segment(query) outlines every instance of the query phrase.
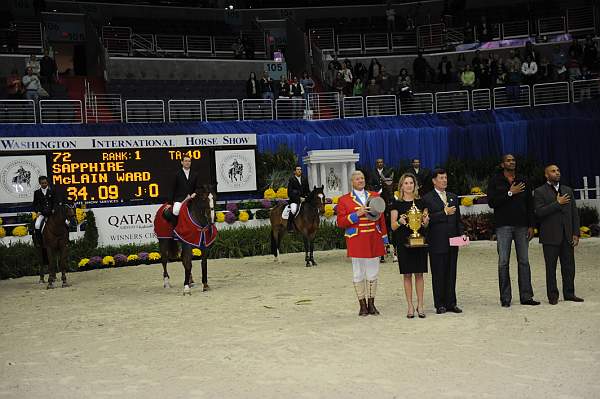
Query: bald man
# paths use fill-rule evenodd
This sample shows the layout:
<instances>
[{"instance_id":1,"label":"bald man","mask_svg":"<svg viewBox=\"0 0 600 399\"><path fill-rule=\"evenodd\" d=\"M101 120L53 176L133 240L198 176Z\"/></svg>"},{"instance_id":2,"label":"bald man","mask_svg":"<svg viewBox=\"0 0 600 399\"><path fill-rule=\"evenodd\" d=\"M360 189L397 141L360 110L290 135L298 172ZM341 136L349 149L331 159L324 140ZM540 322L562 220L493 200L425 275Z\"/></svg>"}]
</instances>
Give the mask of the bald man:
<instances>
[{"instance_id":1,"label":"bald man","mask_svg":"<svg viewBox=\"0 0 600 399\"><path fill-rule=\"evenodd\" d=\"M539 240L543 247L546 270L547 295L550 304L555 306L558 302L559 293L556 280L556 273L557 261L560 257L563 292L563 297L565 301L583 302L583 299L576 296L574 286L575 270L574 247L578 245L580 232L579 217L572 189L560 183L561 174L558 166L552 164L545 168L546 183L536 189L534 193L534 205L535 213L540 223L540 229Z\"/></svg>"}]
</instances>

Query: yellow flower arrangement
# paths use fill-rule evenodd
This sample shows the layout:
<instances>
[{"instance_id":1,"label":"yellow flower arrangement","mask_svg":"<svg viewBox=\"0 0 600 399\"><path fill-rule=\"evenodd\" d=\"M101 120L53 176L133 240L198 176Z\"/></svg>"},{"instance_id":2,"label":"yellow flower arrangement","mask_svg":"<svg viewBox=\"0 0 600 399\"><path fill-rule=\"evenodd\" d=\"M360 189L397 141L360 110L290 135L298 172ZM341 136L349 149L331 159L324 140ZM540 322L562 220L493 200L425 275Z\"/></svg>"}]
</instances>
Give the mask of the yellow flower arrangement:
<instances>
[{"instance_id":1,"label":"yellow flower arrangement","mask_svg":"<svg viewBox=\"0 0 600 399\"><path fill-rule=\"evenodd\" d=\"M161 259L161 255L157 252L152 252L148 254L148 259L153 261L155 260L159 260Z\"/></svg>"},{"instance_id":2,"label":"yellow flower arrangement","mask_svg":"<svg viewBox=\"0 0 600 399\"><path fill-rule=\"evenodd\" d=\"M591 236L590 232L590 228L586 226L581 226L580 229L580 238L590 238Z\"/></svg>"},{"instance_id":3,"label":"yellow flower arrangement","mask_svg":"<svg viewBox=\"0 0 600 399\"><path fill-rule=\"evenodd\" d=\"M115 265L115 261L113 257L111 256L104 256L102 260L102 264L108 266L113 266Z\"/></svg>"},{"instance_id":4,"label":"yellow flower arrangement","mask_svg":"<svg viewBox=\"0 0 600 399\"><path fill-rule=\"evenodd\" d=\"M0 226L0 238L4 238L6 235L6 229L5 231L4 227Z\"/></svg>"},{"instance_id":5,"label":"yellow flower arrangement","mask_svg":"<svg viewBox=\"0 0 600 399\"><path fill-rule=\"evenodd\" d=\"M326 204L325 206L324 215L325 217L330 218L334 216L334 206L331 204Z\"/></svg>"},{"instance_id":6,"label":"yellow flower arrangement","mask_svg":"<svg viewBox=\"0 0 600 399\"><path fill-rule=\"evenodd\" d=\"M334 196L332 199L332 203L334 204L338 204L340 196Z\"/></svg>"},{"instance_id":7,"label":"yellow flower arrangement","mask_svg":"<svg viewBox=\"0 0 600 399\"><path fill-rule=\"evenodd\" d=\"M83 209L77 208L76 211L76 219L78 224L80 224L84 221L86 217L86 213Z\"/></svg>"},{"instance_id":8,"label":"yellow flower arrangement","mask_svg":"<svg viewBox=\"0 0 600 399\"><path fill-rule=\"evenodd\" d=\"M474 203L473 199L474 198L469 196L467 197L463 197L461 200L461 205L466 206L473 206Z\"/></svg>"},{"instance_id":9,"label":"yellow flower arrangement","mask_svg":"<svg viewBox=\"0 0 600 399\"><path fill-rule=\"evenodd\" d=\"M272 188L268 188L270 189L265 190L264 194L264 198L267 199L272 200L276 198L277 196L275 192Z\"/></svg>"},{"instance_id":10,"label":"yellow flower arrangement","mask_svg":"<svg viewBox=\"0 0 600 399\"><path fill-rule=\"evenodd\" d=\"M281 187L277 190L276 195L276 197L280 199L287 199L288 197L288 193L287 188L283 187Z\"/></svg>"},{"instance_id":11,"label":"yellow flower arrangement","mask_svg":"<svg viewBox=\"0 0 600 399\"><path fill-rule=\"evenodd\" d=\"M78 266L79 267L85 267L89 262L89 258L83 258L79 261Z\"/></svg>"},{"instance_id":12,"label":"yellow flower arrangement","mask_svg":"<svg viewBox=\"0 0 600 399\"><path fill-rule=\"evenodd\" d=\"M192 250L192 254L193 256L197 256L198 257L202 255L202 251L198 248L193 248Z\"/></svg>"},{"instance_id":13,"label":"yellow flower arrangement","mask_svg":"<svg viewBox=\"0 0 600 399\"><path fill-rule=\"evenodd\" d=\"M4 224L3 223L3 221L1 217L0 219L0 225Z\"/></svg>"},{"instance_id":14,"label":"yellow flower arrangement","mask_svg":"<svg viewBox=\"0 0 600 399\"><path fill-rule=\"evenodd\" d=\"M137 254L131 254L127 256L127 261L130 262L136 261L140 259L139 258Z\"/></svg>"},{"instance_id":15,"label":"yellow flower arrangement","mask_svg":"<svg viewBox=\"0 0 600 399\"><path fill-rule=\"evenodd\" d=\"M22 237L28 235L28 231L26 227L21 225L16 227L12 230L12 234L13 236Z\"/></svg>"},{"instance_id":16,"label":"yellow flower arrangement","mask_svg":"<svg viewBox=\"0 0 600 399\"><path fill-rule=\"evenodd\" d=\"M223 212L217 212L216 215L216 222L224 222L225 220L225 216Z\"/></svg>"},{"instance_id":17,"label":"yellow flower arrangement","mask_svg":"<svg viewBox=\"0 0 600 399\"><path fill-rule=\"evenodd\" d=\"M471 194L483 194L483 192L481 188L477 186L471 188Z\"/></svg>"},{"instance_id":18,"label":"yellow flower arrangement","mask_svg":"<svg viewBox=\"0 0 600 399\"><path fill-rule=\"evenodd\" d=\"M249 214L245 211L240 211L239 213L238 220L243 222L247 222L249 219Z\"/></svg>"}]
</instances>

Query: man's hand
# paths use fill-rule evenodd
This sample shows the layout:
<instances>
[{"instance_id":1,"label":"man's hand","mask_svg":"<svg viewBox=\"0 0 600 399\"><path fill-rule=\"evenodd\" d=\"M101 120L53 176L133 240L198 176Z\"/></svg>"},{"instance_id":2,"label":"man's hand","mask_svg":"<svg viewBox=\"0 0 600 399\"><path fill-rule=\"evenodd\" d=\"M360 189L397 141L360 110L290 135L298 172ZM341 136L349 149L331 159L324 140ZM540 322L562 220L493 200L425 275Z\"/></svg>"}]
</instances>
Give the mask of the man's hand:
<instances>
[{"instance_id":1,"label":"man's hand","mask_svg":"<svg viewBox=\"0 0 600 399\"><path fill-rule=\"evenodd\" d=\"M369 211L369 207L361 206L356 212L359 217L363 216Z\"/></svg>"},{"instance_id":2,"label":"man's hand","mask_svg":"<svg viewBox=\"0 0 600 399\"><path fill-rule=\"evenodd\" d=\"M300 202L305 202L306 198L304 197L300 197Z\"/></svg>"},{"instance_id":3,"label":"man's hand","mask_svg":"<svg viewBox=\"0 0 600 399\"><path fill-rule=\"evenodd\" d=\"M429 216L428 214L424 214L422 218L422 222L424 226L427 226L429 223Z\"/></svg>"},{"instance_id":4,"label":"man's hand","mask_svg":"<svg viewBox=\"0 0 600 399\"><path fill-rule=\"evenodd\" d=\"M449 216L454 214L456 211L456 207L454 206L447 206L447 204L444 208L444 210L445 214Z\"/></svg>"},{"instance_id":5,"label":"man's hand","mask_svg":"<svg viewBox=\"0 0 600 399\"><path fill-rule=\"evenodd\" d=\"M573 235L572 246L575 247L578 245L579 241L579 236Z\"/></svg>"},{"instance_id":6,"label":"man's hand","mask_svg":"<svg viewBox=\"0 0 600 399\"><path fill-rule=\"evenodd\" d=\"M562 195L562 196L559 194L558 193L556 199L559 204L562 205L566 204L570 202L570 196L567 194Z\"/></svg>"},{"instance_id":7,"label":"man's hand","mask_svg":"<svg viewBox=\"0 0 600 399\"><path fill-rule=\"evenodd\" d=\"M533 239L534 235L534 229L533 227L529 227L527 231L528 242L529 241L531 241Z\"/></svg>"},{"instance_id":8,"label":"man's hand","mask_svg":"<svg viewBox=\"0 0 600 399\"><path fill-rule=\"evenodd\" d=\"M518 183L514 182L513 183L510 188L510 192L512 192L514 196L514 194L518 194L524 191L526 186L525 187L525 183L521 182L517 184Z\"/></svg>"},{"instance_id":9,"label":"man's hand","mask_svg":"<svg viewBox=\"0 0 600 399\"><path fill-rule=\"evenodd\" d=\"M190 197L192 199L196 197L196 192L195 192L191 194Z\"/></svg>"}]
</instances>

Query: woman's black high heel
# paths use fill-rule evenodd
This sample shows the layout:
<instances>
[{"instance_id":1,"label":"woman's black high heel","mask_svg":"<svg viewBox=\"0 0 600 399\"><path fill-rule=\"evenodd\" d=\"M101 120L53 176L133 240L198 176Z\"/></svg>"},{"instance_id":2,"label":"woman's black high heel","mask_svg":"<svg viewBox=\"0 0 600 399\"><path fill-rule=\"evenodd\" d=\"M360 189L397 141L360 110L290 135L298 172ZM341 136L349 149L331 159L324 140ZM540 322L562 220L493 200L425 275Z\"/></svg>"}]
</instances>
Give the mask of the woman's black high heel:
<instances>
[{"instance_id":1,"label":"woman's black high heel","mask_svg":"<svg viewBox=\"0 0 600 399\"><path fill-rule=\"evenodd\" d=\"M407 318L409 319L413 319L415 317L414 312L415 310L413 306L412 311L412 313L407 313Z\"/></svg>"},{"instance_id":2,"label":"woman's black high heel","mask_svg":"<svg viewBox=\"0 0 600 399\"><path fill-rule=\"evenodd\" d=\"M426 314L423 312L418 310L420 309L417 307L417 313L419 318L426 318Z\"/></svg>"}]
</instances>

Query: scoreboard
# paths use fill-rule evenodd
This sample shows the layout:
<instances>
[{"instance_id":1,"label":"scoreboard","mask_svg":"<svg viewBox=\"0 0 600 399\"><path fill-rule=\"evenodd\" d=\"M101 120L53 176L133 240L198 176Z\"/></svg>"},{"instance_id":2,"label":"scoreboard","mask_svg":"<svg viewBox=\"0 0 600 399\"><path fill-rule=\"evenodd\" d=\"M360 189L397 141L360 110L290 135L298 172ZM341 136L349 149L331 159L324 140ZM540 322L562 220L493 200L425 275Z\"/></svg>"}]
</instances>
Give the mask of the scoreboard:
<instances>
[{"instance_id":1,"label":"scoreboard","mask_svg":"<svg viewBox=\"0 0 600 399\"><path fill-rule=\"evenodd\" d=\"M185 155L192 159L192 170L197 173L200 184L214 184L218 181L217 191L250 191L255 188L256 182L254 153L256 146L255 134L203 135L169 136L148 136L142 139L117 137L15 138L0 139L0 204L31 203L33 196L33 191L39 187L37 180L38 176L46 174L52 186L63 190L72 201L92 206L98 204L124 204L161 203L168 199L174 183L174 175L181 167L181 161ZM237 182L241 177L237 174L227 190L219 190L219 186L227 186L228 182L221 180L228 175L221 170L228 171L234 160L237 169L244 163L243 173L247 184L243 187ZM215 154L226 161L216 165Z\"/></svg>"},{"instance_id":2,"label":"scoreboard","mask_svg":"<svg viewBox=\"0 0 600 399\"><path fill-rule=\"evenodd\" d=\"M214 173L213 166L213 151L206 149L186 149L146 148L121 151L110 150L106 151L89 150L53 151L50 155L48 176L52 186L64 188L71 200L78 202L90 203L157 202L167 199L173 183L173 176L181 166L181 160L184 155L192 157L192 170L196 171L201 184L211 184Z\"/></svg>"}]
</instances>

